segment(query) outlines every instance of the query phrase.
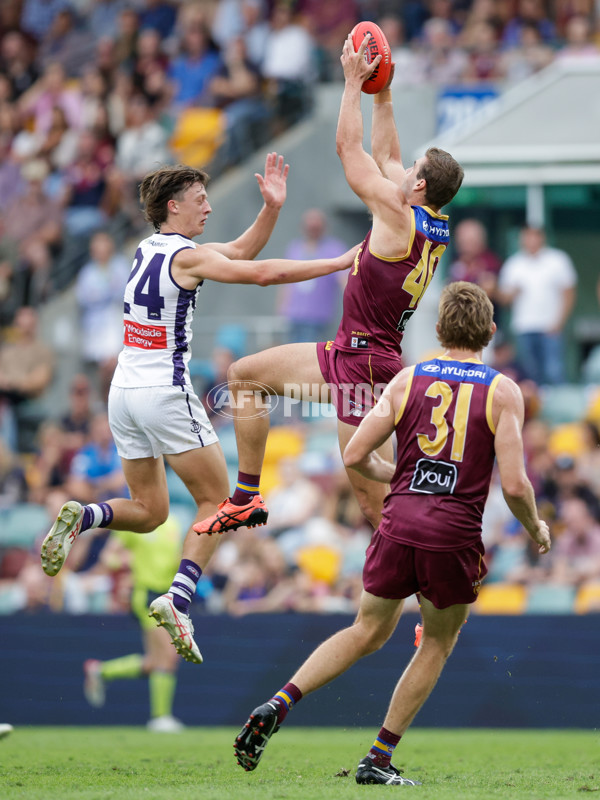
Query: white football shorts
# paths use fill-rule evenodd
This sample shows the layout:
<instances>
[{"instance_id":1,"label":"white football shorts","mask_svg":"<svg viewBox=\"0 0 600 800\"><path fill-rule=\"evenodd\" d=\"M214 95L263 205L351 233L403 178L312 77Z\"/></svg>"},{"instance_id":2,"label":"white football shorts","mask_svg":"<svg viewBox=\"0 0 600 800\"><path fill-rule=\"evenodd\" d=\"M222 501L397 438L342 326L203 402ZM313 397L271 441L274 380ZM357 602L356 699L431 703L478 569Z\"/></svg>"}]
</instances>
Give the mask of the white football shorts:
<instances>
[{"instance_id":1,"label":"white football shorts","mask_svg":"<svg viewBox=\"0 0 600 800\"><path fill-rule=\"evenodd\" d=\"M123 388L111 386L108 399L108 413L110 426L119 456L126 459L157 457L164 454L176 454L215 443L218 438L202 404L191 386L162 386L135 388Z\"/></svg>"}]
</instances>

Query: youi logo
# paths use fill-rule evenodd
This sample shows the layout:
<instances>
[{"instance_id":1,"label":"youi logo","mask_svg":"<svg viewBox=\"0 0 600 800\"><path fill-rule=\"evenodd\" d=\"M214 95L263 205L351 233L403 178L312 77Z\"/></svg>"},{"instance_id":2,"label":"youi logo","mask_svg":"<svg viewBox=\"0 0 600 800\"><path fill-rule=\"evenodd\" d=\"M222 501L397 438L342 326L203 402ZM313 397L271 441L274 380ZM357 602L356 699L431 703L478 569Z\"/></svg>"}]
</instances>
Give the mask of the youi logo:
<instances>
[{"instance_id":1,"label":"youi logo","mask_svg":"<svg viewBox=\"0 0 600 800\"><path fill-rule=\"evenodd\" d=\"M411 484L410 490L421 493L430 494L452 494L455 488L458 476L458 471L456 465L448 462L425 459L419 459L416 465Z\"/></svg>"}]
</instances>

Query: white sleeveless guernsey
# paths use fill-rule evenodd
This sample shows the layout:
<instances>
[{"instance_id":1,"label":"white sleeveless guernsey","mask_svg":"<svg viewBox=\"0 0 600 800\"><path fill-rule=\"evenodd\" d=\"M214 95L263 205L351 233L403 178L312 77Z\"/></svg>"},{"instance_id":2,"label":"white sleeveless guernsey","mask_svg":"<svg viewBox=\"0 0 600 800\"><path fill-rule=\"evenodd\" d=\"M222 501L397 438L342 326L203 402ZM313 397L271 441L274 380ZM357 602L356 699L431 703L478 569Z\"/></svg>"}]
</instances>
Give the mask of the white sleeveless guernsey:
<instances>
[{"instance_id":1,"label":"white sleeveless guernsey","mask_svg":"<svg viewBox=\"0 0 600 800\"><path fill-rule=\"evenodd\" d=\"M191 324L196 303L197 288L193 290L182 289L173 279L171 267L174 256L183 249L194 249L198 246L190 239L179 234L154 234L140 242L124 294L124 343L111 384L121 388L137 388L155 386L182 386L190 384L188 364L191 355L190 344L192 337Z\"/></svg>"}]
</instances>

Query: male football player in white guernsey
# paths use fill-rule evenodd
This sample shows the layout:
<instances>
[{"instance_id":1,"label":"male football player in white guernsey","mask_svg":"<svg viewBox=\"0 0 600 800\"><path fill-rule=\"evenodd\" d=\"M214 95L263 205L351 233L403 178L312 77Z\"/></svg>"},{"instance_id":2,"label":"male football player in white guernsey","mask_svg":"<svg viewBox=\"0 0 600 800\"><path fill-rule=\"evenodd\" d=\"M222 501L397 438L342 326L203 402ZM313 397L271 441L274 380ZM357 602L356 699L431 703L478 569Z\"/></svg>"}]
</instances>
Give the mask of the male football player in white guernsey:
<instances>
[{"instance_id":1,"label":"male football player in white guernsey","mask_svg":"<svg viewBox=\"0 0 600 800\"><path fill-rule=\"evenodd\" d=\"M266 244L285 200L288 166L275 152L267 156L264 176L256 175L265 204L252 225L238 238L228 243L196 244L191 238L202 234L211 208L207 197L205 172L186 166L163 167L144 177L139 190L147 219L156 232L139 243L124 297L124 344L113 379L108 404L110 426L121 460L131 499L117 498L104 503L84 505L72 500L64 505L42 545L41 559L45 573L57 575L79 533L97 527L146 533L154 530L166 520L170 507L163 456L182 480L198 505L196 521L209 515L229 489L224 454L204 409L191 386L189 371L191 325L197 292L205 278L225 283L268 285L301 281L351 267L357 248L337 258L297 261L280 259L252 260ZM190 528L183 546L182 561L168 593L157 598L150 606L150 614L169 631L178 652L189 661L201 663L202 657L194 640L189 608L198 580L218 544L219 537L199 537ZM266 522L266 512L257 511L251 525Z\"/></svg>"}]
</instances>

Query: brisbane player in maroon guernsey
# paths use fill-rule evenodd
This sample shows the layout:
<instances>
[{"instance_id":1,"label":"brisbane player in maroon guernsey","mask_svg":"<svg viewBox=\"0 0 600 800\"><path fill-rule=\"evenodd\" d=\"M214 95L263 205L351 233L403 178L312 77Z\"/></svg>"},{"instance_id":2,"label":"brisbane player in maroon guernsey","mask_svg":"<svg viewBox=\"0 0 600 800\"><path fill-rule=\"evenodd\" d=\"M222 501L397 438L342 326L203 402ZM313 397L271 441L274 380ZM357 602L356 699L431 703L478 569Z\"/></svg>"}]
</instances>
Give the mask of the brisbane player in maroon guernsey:
<instances>
[{"instance_id":1,"label":"brisbane player in maroon guernsey","mask_svg":"<svg viewBox=\"0 0 600 800\"><path fill-rule=\"evenodd\" d=\"M521 392L513 381L483 364L480 355L495 331L492 303L480 287L463 281L448 285L441 294L437 335L446 352L441 356L400 371L356 431L344 451L344 463L369 479L392 486L384 505L382 520L367 550L360 607L355 623L322 643L276 695L255 710L234 743L239 764L249 771L256 767L268 741L296 702L340 675L362 657L380 648L393 635L406 598L419 591L424 627L420 645L396 686L385 720L367 756L359 762L356 779L361 784L414 785L390 764L394 749L435 685L486 573L481 532L483 511L496 458L505 501L543 554L550 550L549 526L538 518L533 489L525 471L522 436L524 405ZM397 465L377 453L381 445L395 431L397 443Z\"/></svg>"},{"instance_id":2,"label":"brisbane player in maroon guernsey","mask_svg":"<svg viewBox=\"0 0 600 800\"><path fill-rule=\"evenodd\" d=\"M337 148L349 185L371 211L373 222L350 271L344 295L343 316L334 342L302 343L279 346L234 362L228 373L229 389L234 399L233 408L240 468L235 493L221 504L216 514L193 526L198 533L216 533L265 522L266 507L258 489L269 426L268 414L264 414L264 394L291 395L298 399L334 403L337 408L339 440L342 451L363 417L368 413L382 390L402 367L401 345L404 329L432 278L449 238L448 219L439 210L453 199L462 182L463 169L448 153L432 147L409 168L403 167L389 88L374 96L371 157L364 149L361 107L361 87L378 63L379 55L370 66L364 58L367 36L356 53L350 35L340 56L346 77L337 130ZM375 528L379 524L386 487L352 470L348 475L364 515ZM391 455L391 443L384 444L383 451Z\"/></svg>"}]
</instances>

